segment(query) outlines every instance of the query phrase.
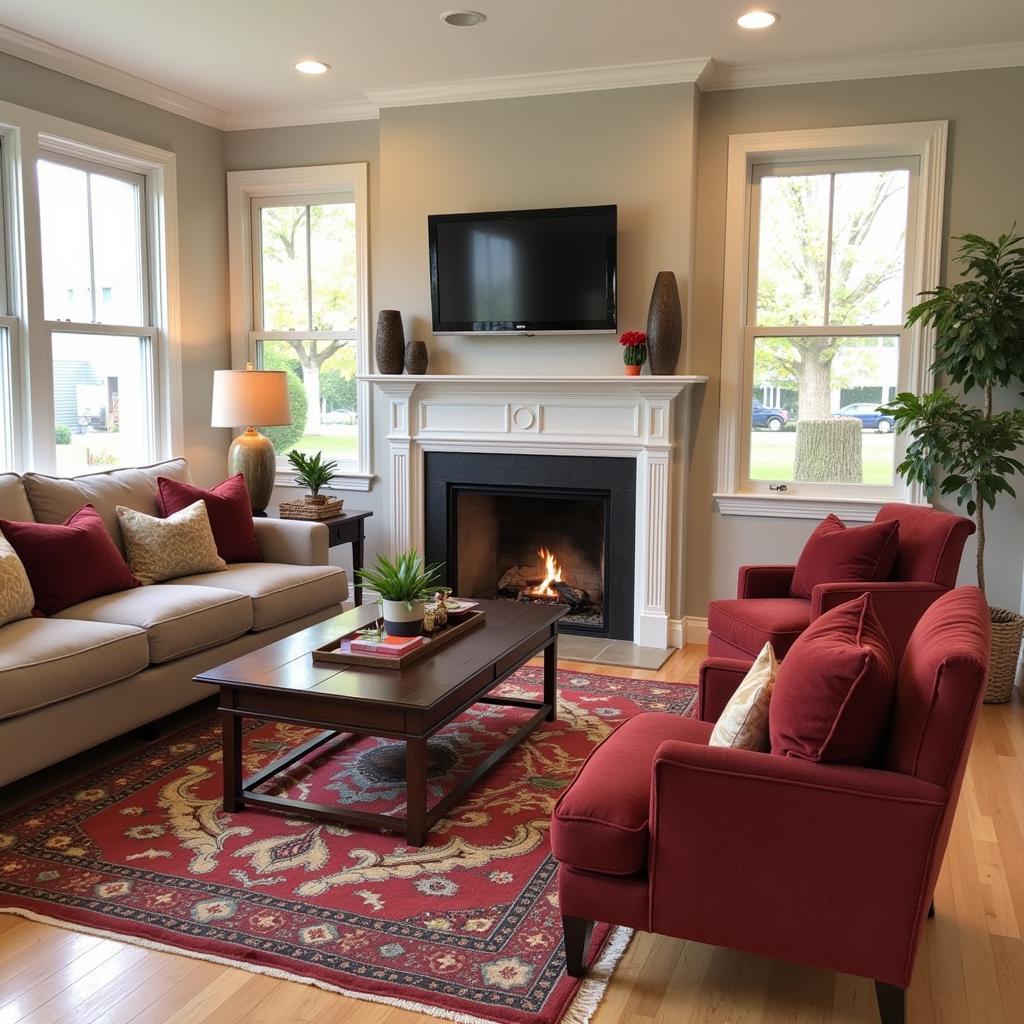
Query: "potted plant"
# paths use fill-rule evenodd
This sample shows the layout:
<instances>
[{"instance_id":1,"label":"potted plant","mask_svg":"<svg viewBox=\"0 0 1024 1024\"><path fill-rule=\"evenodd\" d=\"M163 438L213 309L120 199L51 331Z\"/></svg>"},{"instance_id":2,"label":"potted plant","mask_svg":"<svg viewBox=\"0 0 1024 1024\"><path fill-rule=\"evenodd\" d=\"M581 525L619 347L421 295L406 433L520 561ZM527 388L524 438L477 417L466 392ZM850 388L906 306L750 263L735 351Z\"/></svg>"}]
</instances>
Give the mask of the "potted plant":
<instances>
[{"instance_id":1,"label":"potted plant","mask_svg":"<svg viewBox=\"0 0 1024 1024\"><path fill-rule=\"evenodd\" d=\"M1024 237L1011 232L992 241L971 233L955 239L961 243L956 260L964 269L961 282L924 293L926 299L908 311L907 325L924 324L936 330L936 357L932 368L964 389L964 397L977 387L983 393L980 407L942 388L922 396L902 392L885 410L893 415L897 430L910 434L906 455L897 470L904 479L921 483L930 498L936 490L936 475L941 474L938 490L943 495L952 494L977 524L977 581L985 592L985 508L994 509L1000 493L1016 497L1008 478L1024 471L1024 465L1014 454L1024 442L1024 409L1018 407L998 413L993 411L993 390L1024 379ZM992 651L986 701L992 703L1010 700L1024 628L1024 616L1006 609L992 608Z\"/></svg>"},{"instance_id":2,"label":"potted plant","mask_svg":"<svg viewBox=\"0 0 1024 1024\"><path fill-rule=\"evenodd\" d=\"M627 375L634 376L639 375L648 355L646 332L630 330L623 333L620 338L620 343L623 347L623 359Z\"/></svg>"},{"instance_id":3,"label":"potted plant","mask_svg":"<svg viewBox=\"0 0 1024 1024\"><path fill-rule=\"evenodd\" d=\"M398 636L416 636L421 632L425 599L439 582L441 565L425 566L421 557L416 551L410 550L398 555L393 561L380 554L372 568L358 570L358 574L367 586L377 592L383 603L383 616L385 628L388 634Z\"/></svg>"},{"instance_id":4,"label":"potted plant","mask_svg":"<svg viewBox=\"0 0 1024 1024\"><path fill-rule=\"evenodd\" d=\"M290 463L297 472L296 483L306 488L308 492L305 500L312 504L324 504L328 500L326 496L320 495L320 489L328 484L332 477L337 465L337 461L323 461L321 451L311 456L293 449L287 456Z\"/></svg>"}]
</instances>

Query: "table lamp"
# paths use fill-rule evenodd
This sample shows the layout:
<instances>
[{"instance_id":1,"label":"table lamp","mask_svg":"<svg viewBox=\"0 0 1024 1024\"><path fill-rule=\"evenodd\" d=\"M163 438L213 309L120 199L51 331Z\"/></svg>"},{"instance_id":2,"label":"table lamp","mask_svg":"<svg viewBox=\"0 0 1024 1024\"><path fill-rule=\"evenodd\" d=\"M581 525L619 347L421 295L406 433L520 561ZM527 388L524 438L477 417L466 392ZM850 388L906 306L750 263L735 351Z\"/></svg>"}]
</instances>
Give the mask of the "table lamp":
<instances>
[{"instance_id":1,"label":"table lamp","mask_svg":"<svg viewBox=\"0 0 1024 1024\"><path fill-rule=\"evenodd\" d=\"M276 455L272 442L256 430L254 426L279 426L292 424L286 371L255 370L250 367L242 371L214 370L211 423L213 427L236 427L245 424L247 429L234 439L229 450L229 474L243 474L254 516L263 516L271 498L275 479Z\"/></svg>"}]
</instances>

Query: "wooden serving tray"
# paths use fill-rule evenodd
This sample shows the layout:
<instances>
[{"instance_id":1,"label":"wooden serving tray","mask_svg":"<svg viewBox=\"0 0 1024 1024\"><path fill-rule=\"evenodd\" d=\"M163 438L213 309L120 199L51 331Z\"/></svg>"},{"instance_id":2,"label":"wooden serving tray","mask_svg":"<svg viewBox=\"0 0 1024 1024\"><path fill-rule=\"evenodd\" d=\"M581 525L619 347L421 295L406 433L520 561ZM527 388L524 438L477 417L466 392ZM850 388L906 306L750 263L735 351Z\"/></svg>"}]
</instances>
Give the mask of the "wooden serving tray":
<instances>
[{"instance_id":1,"label":"wooden serving tray","mask_svg":"<svg viewBox=\"0 0 1024 1024\"><path fill-rule=\"evenodd\" d=\"M402 669L434 653L451 641L483 625L486 615L483 610L475 610L464 614L458 622L451 622L441 630L425 638L422 645L398 657L391 657L357 652L339 650L344 641L353 639L359 631L353 630L312 651L313 662L381 668Z\"/></svg>"}]
</instances>

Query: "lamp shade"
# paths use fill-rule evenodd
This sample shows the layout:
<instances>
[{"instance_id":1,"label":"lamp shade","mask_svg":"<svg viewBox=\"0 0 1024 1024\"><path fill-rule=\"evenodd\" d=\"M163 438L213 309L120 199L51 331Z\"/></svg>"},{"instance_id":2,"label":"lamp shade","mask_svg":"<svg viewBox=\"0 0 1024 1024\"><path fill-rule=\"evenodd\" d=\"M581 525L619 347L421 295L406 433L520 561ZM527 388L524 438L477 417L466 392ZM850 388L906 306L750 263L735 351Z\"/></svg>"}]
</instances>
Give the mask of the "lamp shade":
<instances>
[{"instance_id":1,"label":"lamp shade","mask_svg":"<svg viewBox=\"0 0 1024 1024\"><path fill-rule=\"evenodd\" d=\"M292 423L286 371L250 370L214 370L214 377L211 422L212 427L265 426L288 425Z\"/></svg>"}]
</instances>

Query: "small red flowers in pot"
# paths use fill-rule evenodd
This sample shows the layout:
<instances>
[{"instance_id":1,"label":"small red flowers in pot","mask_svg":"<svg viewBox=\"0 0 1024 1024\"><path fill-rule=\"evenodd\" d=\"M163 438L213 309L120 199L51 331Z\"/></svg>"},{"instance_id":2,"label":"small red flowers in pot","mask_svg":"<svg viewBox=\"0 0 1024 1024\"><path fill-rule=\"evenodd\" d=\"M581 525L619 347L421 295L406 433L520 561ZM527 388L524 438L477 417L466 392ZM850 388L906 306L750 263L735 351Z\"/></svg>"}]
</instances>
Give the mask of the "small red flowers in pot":
<instances>
[{"instance_id":1,"label":"small red flowers in pot","mask_svg":"<svg viewBox=\"0 0 1024 1024\"><path fill-rule=\"evenodd\" d=\"M632 376L639 375L642 367L647 359L647 336L645 332L631 330L623 333L620 338L620 343L623 347L623 357L626 374Z\"/></svg>"}]
</instances>

